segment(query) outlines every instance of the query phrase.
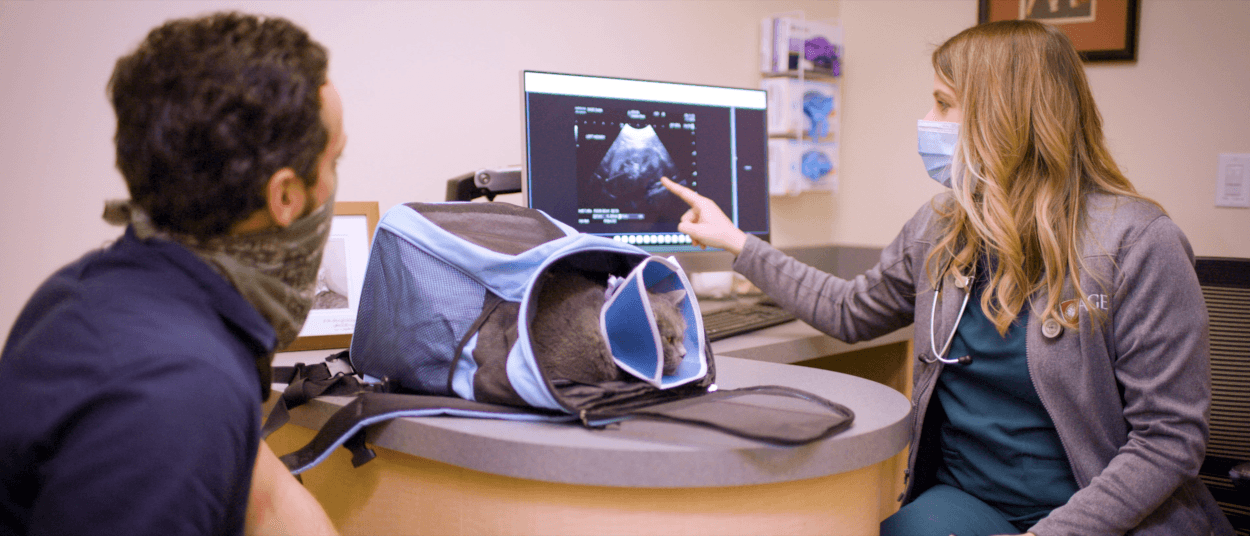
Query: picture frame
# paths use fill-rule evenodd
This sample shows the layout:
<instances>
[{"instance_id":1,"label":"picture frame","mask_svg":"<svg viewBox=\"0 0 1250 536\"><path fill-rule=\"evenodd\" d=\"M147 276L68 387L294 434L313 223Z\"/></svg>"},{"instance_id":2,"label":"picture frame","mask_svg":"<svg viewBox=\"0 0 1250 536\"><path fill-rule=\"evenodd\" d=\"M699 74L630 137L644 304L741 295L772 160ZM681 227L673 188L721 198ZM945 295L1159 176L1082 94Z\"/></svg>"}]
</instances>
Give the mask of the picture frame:
<instances>
[{"instance_id":1,"label":"picture frame","mask_svg":"<svg viewBox=\"0 0 1250 536\"><path fill-rule=\"evenodd\" d=\"M348 348L350 344L373 235L379 219L379 206L377 202L336 202L334 217L318 274L317 293L313 307L297 339L282 351L294 351Z\"/></svg>"},{"instance_id":2,"label":"picture frame","mask_svg":"<svg viewBox=\"0 0 1250 536\"><path fill-rule=\"evenodd\" d=\"M1140 0L978 0L978 23L1005 20L1031 19L1052 24L1064 31L1072 41L1084 61L1089 62L1116 61L1136 61Z\"/></svg>"}]
</instances>

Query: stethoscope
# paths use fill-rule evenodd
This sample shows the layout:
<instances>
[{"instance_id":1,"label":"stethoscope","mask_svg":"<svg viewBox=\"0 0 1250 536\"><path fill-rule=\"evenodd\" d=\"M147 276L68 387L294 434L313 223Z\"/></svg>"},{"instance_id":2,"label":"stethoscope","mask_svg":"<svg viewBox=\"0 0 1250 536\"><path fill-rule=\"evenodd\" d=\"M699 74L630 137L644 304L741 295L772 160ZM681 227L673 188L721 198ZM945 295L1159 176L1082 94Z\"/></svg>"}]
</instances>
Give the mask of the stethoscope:
<instances>
[{"instance_id":1,"label":"stethoscope","mask_svg":"<svg viewBox=\"0 0 1250 536\"><path fill-rule=\"evenodd\" d=\"M939 281L936 289L931 311L930 326L931 358L926 358L926 354L921 354L920 358L923 362L930 363L941 362L947 364L956 364L969 365L972 361L972 357L968 355L955 359L945 357L948 352L971 295L971 285L975 274L971 274L964 279L956 281L956 286L967 290L950 333L940 351L932 353L937 347L935 337L936 327L935 323L937 306L945 277Z\"/></svg>"}]
</instances>

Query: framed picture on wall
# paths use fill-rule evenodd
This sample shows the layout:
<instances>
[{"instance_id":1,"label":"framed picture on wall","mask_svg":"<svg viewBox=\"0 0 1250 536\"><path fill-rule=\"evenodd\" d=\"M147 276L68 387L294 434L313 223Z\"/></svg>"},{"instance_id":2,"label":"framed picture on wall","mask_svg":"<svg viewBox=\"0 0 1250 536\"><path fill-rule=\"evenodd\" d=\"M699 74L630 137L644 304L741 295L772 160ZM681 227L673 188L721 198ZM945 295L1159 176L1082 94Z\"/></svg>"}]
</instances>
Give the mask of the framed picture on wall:
<instances>
[{"instance_id":1,"label":"framed picture on wall","mask_svg":"<svg viewBox=\"0 0 1250 536\"><path fill-rule=\"evenodd\" d=\"M317 278L317 287L313 307L297 339L285 351L347 348L350 343L373 234L379 218L378 202L335 202L335 214Z\"/></svg>"},{"instance_id":2,"label":"framed picture on wall","mask_svg":"<svg viewBox=\"0 0 1250 536\"><path fill-rule=\"evenodd\" d=\"M1029 19L1052 24L1063 30L1073 42L1081 56L1086 62L1105 61L1135 61L1140 0L979 0L978 13L978 22Z\"/></svg>"}]
</instances>

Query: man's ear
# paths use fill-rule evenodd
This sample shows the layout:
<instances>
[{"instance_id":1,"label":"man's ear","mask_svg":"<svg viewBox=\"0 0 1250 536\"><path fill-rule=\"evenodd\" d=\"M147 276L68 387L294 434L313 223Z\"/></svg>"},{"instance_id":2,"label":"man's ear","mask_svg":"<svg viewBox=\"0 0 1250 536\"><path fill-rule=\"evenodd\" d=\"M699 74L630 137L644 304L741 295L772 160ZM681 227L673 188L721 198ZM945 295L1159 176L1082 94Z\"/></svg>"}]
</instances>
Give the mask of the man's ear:
<instances>
[{"instance_id":1,"label":"man's ear","mask_svg":"<svg viewBox=\"0 0 1250 536\"><path fill-rule=\"evenodd\" d=\"M271 176L266 189L266 196L268 211L274 223L281 227L287 227L304 214L306 206L310 201L307 194L307 187L291 168L282 168Z\"/></svg>"}]
</instances>

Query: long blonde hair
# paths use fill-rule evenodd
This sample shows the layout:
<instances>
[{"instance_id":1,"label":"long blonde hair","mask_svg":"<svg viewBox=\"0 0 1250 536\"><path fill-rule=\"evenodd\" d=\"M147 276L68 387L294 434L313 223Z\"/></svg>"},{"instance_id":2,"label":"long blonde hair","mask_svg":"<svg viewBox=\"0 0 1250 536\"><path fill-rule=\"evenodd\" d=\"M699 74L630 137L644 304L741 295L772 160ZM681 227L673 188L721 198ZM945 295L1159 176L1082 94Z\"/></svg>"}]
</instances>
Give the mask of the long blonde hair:
<instances>
[{"instance_id":1,"label":"long blonde hair","mask_svg":"<svg viewBox=\"0 0 1250 536\"><path fill-rule=\"evenodd\" d=\"M943 227L927 260L932 282L950 273L970 274L983 254L994 261L980 305L1003 335L1033 294L1044 289L1048 298L1040 319L1054 319L1069 327L1076 327L1076 317L1059 314L1065 283L1070 281L1076 295L1091 311L1097 311L1080 285L1086 193L1103 192L1143 199L1119 170L1105 145L1101 119L1088 85L1079 56L1066 36L1055 27L1032 21L999 21L968 28L936 48L931 59L938 78L954 90L963 114L953 172L964 180L955 180L951 197L936 206Z\"/></svg>"}]
</instances>

